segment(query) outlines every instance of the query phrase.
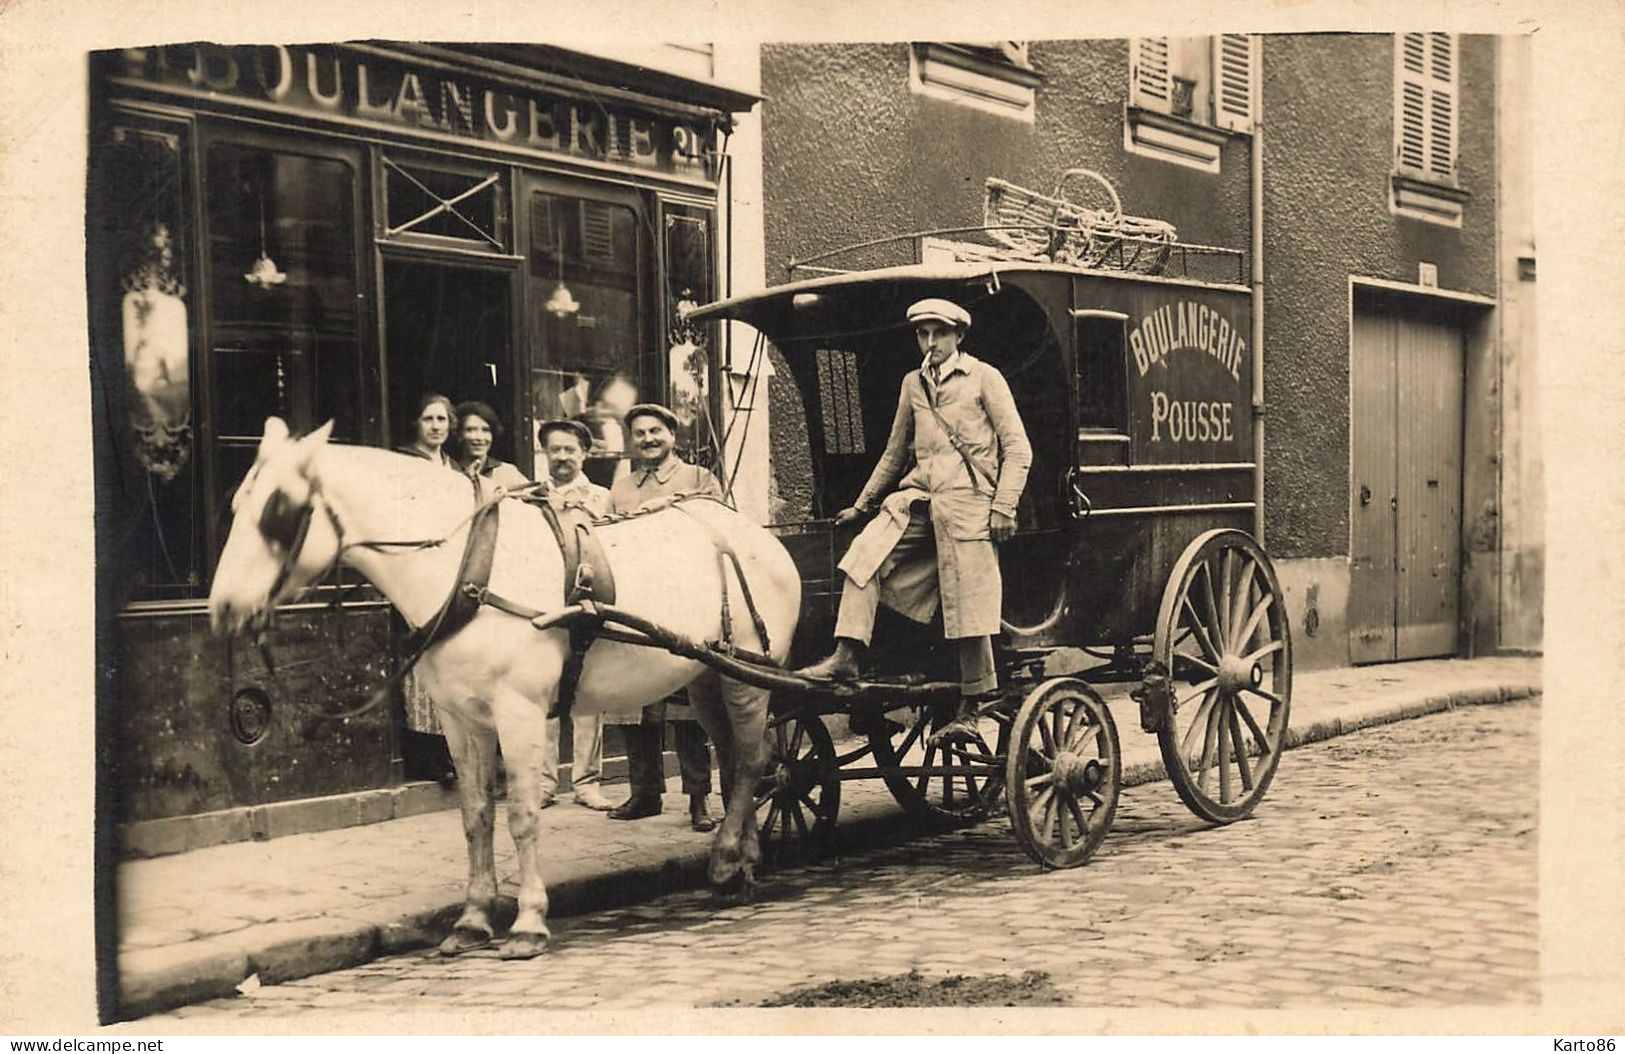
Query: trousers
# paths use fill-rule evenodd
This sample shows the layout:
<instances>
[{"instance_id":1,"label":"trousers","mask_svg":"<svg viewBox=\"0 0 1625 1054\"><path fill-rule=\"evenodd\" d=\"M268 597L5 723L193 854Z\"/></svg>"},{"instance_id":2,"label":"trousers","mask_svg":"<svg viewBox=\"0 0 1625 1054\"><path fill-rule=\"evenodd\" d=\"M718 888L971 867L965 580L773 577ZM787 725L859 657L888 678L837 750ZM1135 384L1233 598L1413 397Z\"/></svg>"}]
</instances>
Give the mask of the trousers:
<instances>
[{"instance_id":1,"label":"trousers","mask_svg":"<svg viewBox=\"0 0 1625 1054\"><path fill-rule=\"evenodd\" d=\"M590 784L601 782L603 741L601 715L594 713L571 713L572 737L572 787L578 791ZM550 718L547 723L547 743L544 752L542 779L542 789L545 795L556 790L560 763L560 744L561 722L560 718Z\"/></svg>"},{"instance_id":2,"label":"trousers","mask_svg":"<svg viewBox=\"0 0 1625 1054\"><path fill-rule=\"evenodd\" d=\"M662 704L653 704L644 708L642 720L638 724L622 726L626 744L629 786L632 797L660 798L666 788L662 760L665 722ZM710 753L704 731L696 721L669 722L673 730L683 792L691 796L710 794Z\"/></svg>"},{"instance_id":3,"label":"trousers","mask_svg":"<svg viewBox=\"0 0 1625 1054\"><path fill-rule=\"evenodd\" d=\"M880 580L895 575L914 578L935 573L936 555L935 537L928 516L915 514L877 573L863 586L857 585L850 576L845 577L837 617L835 637L850 639L866 645L871 641L875 622L882 600ZM961 693L966 696L991 692L997 688L997 675L990 636L953 638L961 676Z\"/></svg>"}]
</instances>

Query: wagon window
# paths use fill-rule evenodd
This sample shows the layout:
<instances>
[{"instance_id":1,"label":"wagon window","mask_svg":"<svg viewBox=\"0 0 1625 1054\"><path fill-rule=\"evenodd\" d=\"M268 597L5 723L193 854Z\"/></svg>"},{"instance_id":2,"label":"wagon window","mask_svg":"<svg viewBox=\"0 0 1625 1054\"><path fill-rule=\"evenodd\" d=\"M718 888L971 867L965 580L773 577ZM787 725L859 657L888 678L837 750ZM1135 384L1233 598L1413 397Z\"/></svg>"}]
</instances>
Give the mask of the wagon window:
<instances>
[{"instance_id":1,"label":"wagon window","mask_svg":"<svg viewBox=\"0 0 1625 1054\"><path fill-rule=\"evenodd\" d=\"M1086 312L1075 316L1077 379L1077 416L1079 428L1121 433L1127 430L1124 368L1126 349L1126 317L1116 312Z\"/></svg>"},{"instance_id":2,"label":"wagon window","mask_svg":"<svg viewBox=\"0 0 1625 1054\"><path fill-rule=\"evenodd\" d=\"M825 445L825 451L830 454L860 454L865 452L864 427L859 389L856 356L852 351L819 348L815 356L817 366Z\"/></svg>"}]
</instances>

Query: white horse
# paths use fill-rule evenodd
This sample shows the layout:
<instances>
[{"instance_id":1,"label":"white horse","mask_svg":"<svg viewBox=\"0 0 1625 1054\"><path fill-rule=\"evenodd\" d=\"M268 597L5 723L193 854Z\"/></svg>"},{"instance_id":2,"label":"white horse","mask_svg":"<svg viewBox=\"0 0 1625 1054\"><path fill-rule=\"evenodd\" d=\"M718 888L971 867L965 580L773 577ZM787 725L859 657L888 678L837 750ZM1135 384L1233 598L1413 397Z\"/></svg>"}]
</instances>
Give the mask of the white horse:
<instances>
[{"instance_id":1,"label":"white horse","mask_svg":"<svg viewBox=\"0 0 1625 1054\"><path fill-rule=\"evenodd\" d=\"M352 567L374 584L415 628L434 618L454 586L476 503L470 483L434 464L382 450L328 444L332 423L303 438L293 439L281 419L268 419L255 462L232 500L234 519L209 595L215 632L264 631L276 606L320 578L336 560ZM436 706L458 774L469 863L465 908L441 948L448 955L490 943L497 888L493 862L494 766L498 740L508 775L508 825L516 847L520 874L518 914L501 951L506 958L529 958L543 950L548 936L538 820L547 710L557 695L570 644L565 629L536 630L528 619L485 605L465 627L425 650L416 668ZM700 642L722 636L723 589L727 589L736 645L785 659L800 607L800 578L788 553L769 532L718 502L703 499L595 528L615 579L617 607ZM711 849L710 878L719 885L738 879L749 892L760 851L752 797L766 762L767 692L723 678L699 663L652 647L601 639L592 644L581 670L573 706L590 711L632 712L687 685L698 716L719 752L726 813ZM546 613L565 604L564 560L557 539L535 506L503 499L489 589L507 600ZM723 574L716 550L724 537L735 552L770 640L758 639L735 573ZM418 550L378 551L355 543L444 538L445 544Z\"/></svg>"}]
</instances>

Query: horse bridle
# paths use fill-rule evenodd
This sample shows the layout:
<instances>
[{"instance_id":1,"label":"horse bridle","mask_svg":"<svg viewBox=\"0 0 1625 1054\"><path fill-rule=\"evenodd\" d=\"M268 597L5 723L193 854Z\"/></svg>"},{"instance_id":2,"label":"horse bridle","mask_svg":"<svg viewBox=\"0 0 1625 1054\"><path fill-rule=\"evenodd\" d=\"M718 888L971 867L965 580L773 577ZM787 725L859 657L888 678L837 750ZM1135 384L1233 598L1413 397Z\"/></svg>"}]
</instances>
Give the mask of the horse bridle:
<instances>
[{"instance_id":1,"label":"horse bridle","mask_svg":"<svg viewBox=\"0 0 1625 1054\"><path fill-rule=\"evenodd\" d=\"M309 501L297 506L284 490L279 488L268 498L261 512L257 526L262 537L271 547L282 550L282 562L268 595L268 607L274 608L276 599L289 580L307 539L315 511L317 492L313 486ZM338 541L333 562L337 561L344 548L341 524L326 501L322 503Z\"/></svg>"}]
</instances>

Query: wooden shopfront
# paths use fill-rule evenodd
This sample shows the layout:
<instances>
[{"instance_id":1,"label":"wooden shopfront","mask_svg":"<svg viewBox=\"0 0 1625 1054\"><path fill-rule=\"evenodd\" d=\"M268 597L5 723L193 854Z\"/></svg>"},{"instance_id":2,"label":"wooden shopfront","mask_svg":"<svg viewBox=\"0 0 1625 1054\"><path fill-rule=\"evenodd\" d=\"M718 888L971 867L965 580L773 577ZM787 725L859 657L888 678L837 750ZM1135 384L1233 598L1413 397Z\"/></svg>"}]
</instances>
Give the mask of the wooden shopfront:
<instances>
[{"instance_id":1,"label":"wooden shopfront","mask_svg":"<svg viewBox=\"0 0 1625 1054\"><path fill-rule=\"evenodd\" d=\"M492 405L508 429L493 453L531 474L546 470L533 446L536 422L565 415L586 421L602 442L587 471L603 483L622 469L619 412L638 400L666 401L684 421L681 445L704 461L716 447L717 353L678 320L679 304L715 299L727 249L726 144L731 118L756 100L719 86L544 47L349 44L269 47L167 46L92 55L87 253L96 426L100 661L98 725L109 817L122 824L389 786L402 781L395 709L342 717L386 677L398 633L383 602L356 581L340 581L283 610L273 639L274 671L256 647L211 637L204 606L213 562L230 525L229 497L251 463L266 417L282 416L297 434L333 419L335 441L389 447L410 443L417 397L431 391Z\"/></svg>"}]
</instances>

